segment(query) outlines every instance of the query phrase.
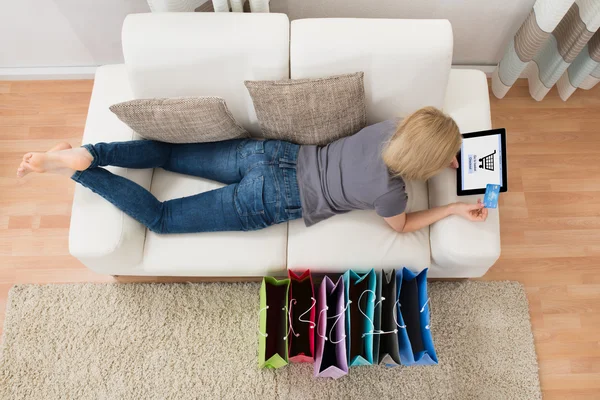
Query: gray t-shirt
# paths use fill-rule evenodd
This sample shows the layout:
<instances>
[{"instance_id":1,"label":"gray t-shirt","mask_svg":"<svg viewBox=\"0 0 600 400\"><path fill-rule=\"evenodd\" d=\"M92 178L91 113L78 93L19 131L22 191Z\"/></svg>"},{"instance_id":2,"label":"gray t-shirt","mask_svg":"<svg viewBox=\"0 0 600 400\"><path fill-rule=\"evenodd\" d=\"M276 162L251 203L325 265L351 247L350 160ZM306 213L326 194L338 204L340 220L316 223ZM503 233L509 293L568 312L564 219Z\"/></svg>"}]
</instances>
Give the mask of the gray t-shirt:
<instances>
[{"instance_id":1,"label":"gray t-shirt","mask_svg":"<svg viewBox=\"0 0 600 400\"><path fill-rule=\"evenodd\" d=\"M396 130L398 120L389 120L366 127L354 135L340 139L325 146L304 145L300 147L297 164L297 168L303 215L306 226L310 226L334 215L354 210L373 209L382 217L390 217L403 213L407 204L407 197L404 180L392 177L382 159L383 147Z\"/></svg>"}]
</instances>

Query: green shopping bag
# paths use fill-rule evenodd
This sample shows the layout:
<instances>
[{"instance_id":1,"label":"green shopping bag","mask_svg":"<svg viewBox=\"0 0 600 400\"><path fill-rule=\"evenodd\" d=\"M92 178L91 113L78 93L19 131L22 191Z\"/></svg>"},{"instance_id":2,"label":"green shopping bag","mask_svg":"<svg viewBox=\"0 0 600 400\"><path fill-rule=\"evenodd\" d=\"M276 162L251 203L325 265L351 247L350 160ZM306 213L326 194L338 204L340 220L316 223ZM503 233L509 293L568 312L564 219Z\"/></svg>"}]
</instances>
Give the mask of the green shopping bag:
<instances>
[{"instance_id":1,"label":"green shopping bag","mask_svg":"<svg viewBox=\"0 0 600 400\"><path fill-rule=\"evenodd\" d=\"M262 283L260 293L259 328L259 368L279 368L288 364L288 346L287 342L288 332L288 291L290 280L286 279L278 280L272 277L264 277Z\"/></svg>"}]
</instances>

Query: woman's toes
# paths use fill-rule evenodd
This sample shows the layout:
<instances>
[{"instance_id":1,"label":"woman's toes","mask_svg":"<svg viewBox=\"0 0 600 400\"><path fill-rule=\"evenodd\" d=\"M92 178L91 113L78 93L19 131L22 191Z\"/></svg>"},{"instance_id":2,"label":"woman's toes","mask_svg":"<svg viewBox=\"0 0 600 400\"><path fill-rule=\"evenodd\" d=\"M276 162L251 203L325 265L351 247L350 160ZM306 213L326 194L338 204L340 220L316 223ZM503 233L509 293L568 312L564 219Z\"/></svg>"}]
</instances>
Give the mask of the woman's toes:
<instances>
[{"instance_id":1,"label":"woman's toes","mask_svg":"<svg viewBox=\"0 0 600 400\"><path fill-rule=\"evenodd\" d=\"M55 153L37 153L28 153L32 156L27 158L21 163L21 167L25 169L27 173L30 172L36 172L41 173L45 172L53 167L48 161L50 157L49 154L57 154Z\"/></svg>"},{"instance_id":2,"label":"woman's toes","mask_svg":"<svg viewBox=\"0 0 600 400\"><path fill-rule=\"evenodd\" d=\"M24 161L26 161L30 160L33 155L33 153L26 153L23 158Z\"/></svg>"},{"instance_id":3,"label":"woman's toes","mask_svg":"<svg viewBox=\"0 0 600 400\"><path fill-rule=\"evenodd\" d=\"M22 162L17 170L17 176L19 177L23 177L32 171L30 167L26 162Z\"/></svg>"}]
</instances>

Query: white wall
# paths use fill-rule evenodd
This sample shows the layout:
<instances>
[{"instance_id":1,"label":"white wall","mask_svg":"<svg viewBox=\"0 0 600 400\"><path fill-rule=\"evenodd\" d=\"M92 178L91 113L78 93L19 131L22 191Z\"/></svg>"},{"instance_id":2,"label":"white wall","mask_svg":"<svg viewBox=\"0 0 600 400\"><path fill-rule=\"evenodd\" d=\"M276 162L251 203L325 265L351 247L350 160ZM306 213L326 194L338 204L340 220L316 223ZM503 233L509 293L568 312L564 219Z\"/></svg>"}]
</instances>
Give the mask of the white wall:
<instances>
[{"instance_id":1,"label":"white wall","mask_svg":"<svg viewBox=\"0 0 600 400\"><path fill-rule=\"evenodd\" d=\"M150 11L146 0L0 0L0 68L90 66L122 62L120 35L123 19L129 13ZM291 19L315 17L412 18L447 18L452 22L454 33L454 64L494 65L500 59L507 44L529 12L535 0L271 0L271 12L287 12Z\"/></svg>"},{"instance_id":2,"label":"white wall","mask_svg":"<svg viewBox=\"0 0 600 400\"><path fill-rule=\"evenodd\" d=\"M128 13L149 12L149 7L146 0L0 0L0 68L5 67L91 66L123 62L120 37L123 20Z\"/></svg>"},{"instance_id":3,"label":"white wall","mask_svg":"<svg viewBox=\"0 0 600 400\"><path fill-rule=\"evenodd\" d=\"M507 45L529 13L536 0L271 0L271 12L286 12L291 19L323 17L400 18L440 18L449 19L452 24L454 33L454 64L492 65L497 63L502 56Z\"/></svg>"}]
</instances>

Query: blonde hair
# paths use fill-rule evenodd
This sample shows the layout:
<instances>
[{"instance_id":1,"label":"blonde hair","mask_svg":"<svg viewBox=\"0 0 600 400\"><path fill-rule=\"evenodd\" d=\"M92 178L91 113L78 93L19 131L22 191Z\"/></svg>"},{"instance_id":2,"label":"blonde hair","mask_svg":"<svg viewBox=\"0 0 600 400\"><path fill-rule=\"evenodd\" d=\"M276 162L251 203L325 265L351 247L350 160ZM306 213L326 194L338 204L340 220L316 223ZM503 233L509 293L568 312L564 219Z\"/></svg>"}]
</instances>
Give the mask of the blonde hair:
<instances>
[{"instance_id":1,"label":"blonde hair","mask_svg":"<svg viewBox=\"0 0 600 400\"><path fill-rule=\"evenodd\" d=\"M434 107L426 107L418 110L404 119L399 125L396 131L384 149L382 154L384 162L394 176L398 176L408 180L427 180L448 166L459 150L462 142L462 138L457 125L453 119Z\"/></svg>"}]
</instances>

